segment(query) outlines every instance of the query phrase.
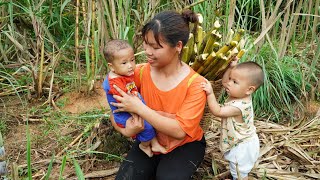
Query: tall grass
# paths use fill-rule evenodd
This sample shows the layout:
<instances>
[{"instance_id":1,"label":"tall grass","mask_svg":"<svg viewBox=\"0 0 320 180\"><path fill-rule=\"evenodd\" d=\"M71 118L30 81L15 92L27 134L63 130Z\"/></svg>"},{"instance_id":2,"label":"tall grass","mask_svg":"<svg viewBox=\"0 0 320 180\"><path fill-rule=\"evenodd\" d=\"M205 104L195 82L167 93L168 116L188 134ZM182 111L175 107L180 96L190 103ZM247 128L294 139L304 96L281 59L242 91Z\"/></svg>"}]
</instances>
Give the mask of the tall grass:
<instances>
[{"instance_id":1,"label":"tall grass","mask_svg":"<svg viewBox=\"0 0 320 180\"><path fill-rule=\"evenodd\" d=\"M2 29L0 33L0 48L1 54L0 61L8 64L16 62L29 69L33 79L33 89L39 98L45 93L42 89L47 88L47 81L57 73L55 69L65 63L74 63L73 74L77 76L77 83L73 85L79 89L83 78L88 91L92 90L93 84L103 69L101 64L106 65L101 52L105 43L110 39L119 38L128 40L136 49L140 47L141 43L140 31L142 26L158 12L167 9L183 8L190 5L187 1L162 1L158 0L152 1L117 1L113 0L107 1L88 1L78 0L76 4L69 0L60 1L56 0L49 1L7 0L0 4L0 9L3 16L1 25ZM294 1L289 4L285 0L269 1L239 0L237 1L228 0L224 1L193 1L196 5L191 7L194 11L202 13L204 17L204 29L208 30L216 18L220 19L223 25L224 31L223 37L227 37L230 21L233 28L244 28L250 31L263 31L261 12L265 12L266 25L271 22L273 16L282 12L288 4L290 18L285 19L283 15L276 19L274 25L266 34L275 39L284 37L280 47L276 49L281 58L287 52L285 48L300 36L312 43L316 37L317 12L316 5L317 1L313 1L308 4L308 8L301 8L301 1ZM289 33L278 33L288 24ZM264 3L265 9L261 9L260 1ZM305 31L296 31L301 27L305 27ZM230 6L231 2L236 2L235 6ZM312 39L306 38L308 33ZM86 75L83 75L83 67ZM229 13L234 11L234 15Z\"/></svg>"},{"instance_id":2,"label":"tall grass","mask_svg":"<svg viewBox=\"0 0 320 180\"><path fill-rule=\"evenodd\" d=\"M314 65L315 61L309 62L305 59L303 60L294 56L285 56L279 60L276 54L271 49L269 45L263 46L258 55L254 56L251 60L255 61L262 65L265 73L265 84L254 94L253 99L256 112L260 117L268 117L275 121L292 121L296 119L295 115L303 109L302 103L301 99L307 99L306 95L317 81L316 74L320 71Z\"/></svg>"},{"instance_id":3,"label":"tall grass","mask_svg":"<svg viewBox=\"0 0 320 180\"><path fill-rule=\"evenodd\" d=\"M27 162L28 174L27 172L28 176L28 179L31 180L32 180L32 175L31 160L31 141L30 136L31 138L28 124L28 116L27 118Z\"/></svg>"}]
</instances>

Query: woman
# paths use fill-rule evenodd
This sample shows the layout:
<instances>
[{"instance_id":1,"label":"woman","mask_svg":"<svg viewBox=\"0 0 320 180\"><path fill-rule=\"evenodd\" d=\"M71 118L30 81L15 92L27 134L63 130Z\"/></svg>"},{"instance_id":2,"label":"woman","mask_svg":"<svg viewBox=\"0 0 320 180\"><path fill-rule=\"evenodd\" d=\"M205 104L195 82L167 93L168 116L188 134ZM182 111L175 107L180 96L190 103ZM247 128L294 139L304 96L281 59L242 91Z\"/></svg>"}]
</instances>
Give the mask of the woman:
<instances>
[{"instance_id":1,"label":"woman","mask_svg":"<svg viewBox=\"0 0 320 180\"><path fill-rule=\"evenodd\" d=\"M167 153L155 155L150 158L140 150L137 143L135 143L122 164L117 175L116 179L131 179L135 180L148 179L179 180L191 179L191 177L204 158L206 143L199 123L202 117L206 100L205 92L200 87L200 83L204 82L204 78L200 76L181 60L181 52L189 37L189 22L195 23L198 20L196 14L189 10L180 14L173 11L166 11L158 14L148 23L143 27L142 34L144 41L143 45L148 59L148 63L138 66L135 71L135 82L147 105L145 105L136 97L128 95L115 86L122 96L113 96L120 103L113 103L117 108L116 112L126 111L140 115L126 124L133 132L137 133L141 131L143 126L143 118L147 121L156 129L158 141L167 149ZM121 129L114 125L117 130L121 133Z\"/></svg>"}]
</instances>

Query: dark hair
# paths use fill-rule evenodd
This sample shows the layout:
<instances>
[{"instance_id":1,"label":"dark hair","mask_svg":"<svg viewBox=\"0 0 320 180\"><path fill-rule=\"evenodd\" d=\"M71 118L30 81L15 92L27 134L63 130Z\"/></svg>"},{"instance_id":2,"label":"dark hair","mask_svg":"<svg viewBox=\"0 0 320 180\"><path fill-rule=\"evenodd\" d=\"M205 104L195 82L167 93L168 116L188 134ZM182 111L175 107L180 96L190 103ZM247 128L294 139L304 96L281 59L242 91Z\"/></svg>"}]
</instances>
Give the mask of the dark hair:
<instances>
[{"instance_id":1,"label":"dark hair","mask_svg":"<svg viewBox=\"0 0 320 180\"><path fill-rule=\"evenodd\" d=\"M245 70L249 73L250 73L249 77L251 82L255 87L256 85L256 91L264 82L264 74L263 70L261 66L255 62L251 61L246 62L240 63L235 66L235 69L240 69Z\"/></svg>"},{"instance_id":2,"label":"dark hair","mask_svg":"<svg viewBox=\"0 0 320 180\"><path fill-rule=\"evenodd\" d=\"M115 39L115 40L108 41L105 46L103 52L105 59L110 63L112 63L114 59L114 54L120 50L130 48L132 49L132 47L127 41L119 39Z\"/></svg>"},{"instance_id":3,"label":"dark hair","mask_svg":"<svg viewBox=\"0 0 320 180\"><path fill-rule=\"evenodd\" d=\"M164 11L158 14L149 22L143 27L142 31L142 35L144 39L145 42L149 42L146 38L146 34L151 30L158 45L162 47L160 44L160 36L162 37L164 41L170 45L172 47L176 46L178 42L178 41L182 41L183 46L187 43L189 36L190 31L189 30L189 22L194 23L198 22L198 18L197 16L193 11L189 10L184 10L181 15L178 12L174 11Z\"/></svg>"}]
</instances>

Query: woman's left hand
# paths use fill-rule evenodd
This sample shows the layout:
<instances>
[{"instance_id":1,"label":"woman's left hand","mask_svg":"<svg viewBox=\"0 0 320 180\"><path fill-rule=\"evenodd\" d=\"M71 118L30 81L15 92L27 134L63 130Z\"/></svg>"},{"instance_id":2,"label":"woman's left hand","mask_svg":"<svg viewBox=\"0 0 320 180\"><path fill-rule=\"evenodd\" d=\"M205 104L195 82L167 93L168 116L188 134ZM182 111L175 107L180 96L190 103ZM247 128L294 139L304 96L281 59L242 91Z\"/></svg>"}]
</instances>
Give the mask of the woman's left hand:
<instances>
[{"instance_id":1,"label":"woman's left hand","mask_svg":"<svg viewBox=\"0 0 320 180\"><path fill-rule=\"evenodd\" d=\"M123 91L115 85L114 84L114 88L118 91L121 96L116 95L112 96L120 103L112 103L113 107L114 106L118 108L114 111L113 111L114 113L121 112L125 112L138 113L139 108L140 108L144 105L142 101L136 96L128 94Z\"/></svg>"}]
</instances>

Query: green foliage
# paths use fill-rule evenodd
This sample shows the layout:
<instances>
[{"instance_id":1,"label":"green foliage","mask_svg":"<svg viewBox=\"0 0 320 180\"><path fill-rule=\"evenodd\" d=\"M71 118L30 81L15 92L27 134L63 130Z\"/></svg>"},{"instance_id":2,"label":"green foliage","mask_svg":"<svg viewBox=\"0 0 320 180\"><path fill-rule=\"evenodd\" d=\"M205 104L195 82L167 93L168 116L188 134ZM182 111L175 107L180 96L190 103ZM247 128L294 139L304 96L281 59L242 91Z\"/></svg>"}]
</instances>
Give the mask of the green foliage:
<instances>
[{"instance_id":1,"label":"green foliage","mask_svg":"<svg viewBox=\"0 0 320 180\"><path fill-rule=\"evenodd\" d=\"M253 99L256 112L258 116L266 117L270 117L274 120L280 121L285 119L290 120L294 120L294 113L297 109L295 108L303 108L300 99L303 98L306 92L310 92L311 86L315 79L309 79L309 82L306 77L310 75L310 74L314 74L317 69L309 66L307 62L292 56L286 56L281 59L277 59L277 57L268 45L264 45L260 51L252 60L257 62L263 67L265 74L265 81L264 85L257 90L254 94Z\"/></svg>"},{"instance_id":2,"label":"green foliage","mask_svg":"<svg viewBox=\"0 0 320 180\"><path fill-rule=\"evenodd\" d=\"M7 125L5 119L1 118L0 119L0 133L4 133L3 134L7 131Z\"/></svg>"},{"instance_id":3,"label":"green foliage","mask_svg":"<svg viewBox=\"0 0 320 180\"><path fill-rule=\"evenodd\" d=\"M54 158L54 155L53 155L49 164L47 172L45 178L45 180L49 180L50 175L52 170Z\"/></svg>"},{"instance_id":4,"label":"green foliage","mask_svg":"<svg viewBox=\"0 0 320 180\"><path fill-rule=\"evenodd\" d=\"M60 167L59 180L63 180L63 176L62 176L67 162L67 158L66 154L63 158L62 163Z\"/></svg>"},{"instance_id":5,"label":"green foliage","mask_svg":"<svg viewBox=\"0 0 320 180\"><path fill-rule=\"evenodd\" d=\"M24 92L25 90L26 89L22 86L20 84L12 74L6 70L1 62L0 63L0 90L1 88L0 94L3 96L7 95L11 95L13 94L17 96L20 100L23 105L24 105L24 103L23 99L20 95L20 92Z\"/></svg>"},{"instance_id":6,"label":"green foliage","mask_svg":"<svg viewBox=\"0 0 320 180\"><path fill-rule=\"evenodd\" d=\"M76 174L78 178L78 180L85 180L84 175L82 171L80 166L76 160L74 159L73 161L76 173Z\"/></svg>"}]
</instances>

